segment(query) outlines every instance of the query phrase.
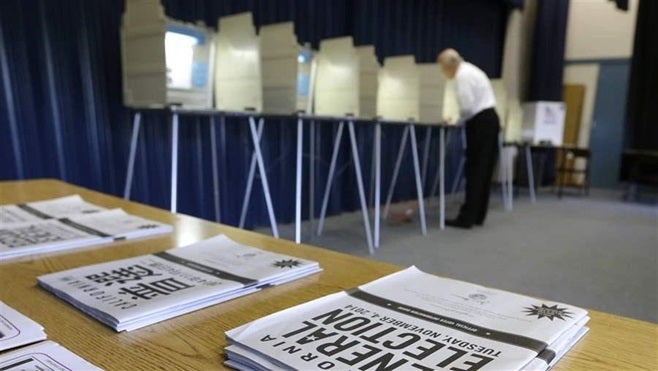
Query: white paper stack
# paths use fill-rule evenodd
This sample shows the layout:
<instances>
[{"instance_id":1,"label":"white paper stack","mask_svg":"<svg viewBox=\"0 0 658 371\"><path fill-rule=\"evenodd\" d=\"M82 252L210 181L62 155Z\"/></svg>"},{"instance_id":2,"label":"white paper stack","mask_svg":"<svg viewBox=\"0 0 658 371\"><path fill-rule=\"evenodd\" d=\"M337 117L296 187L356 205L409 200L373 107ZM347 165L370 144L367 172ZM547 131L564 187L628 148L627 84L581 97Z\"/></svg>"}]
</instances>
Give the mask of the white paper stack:
<instances>
[{"instance_id":1,"label":"white paper stack","mask_svg":"<svg viewBox=\"0 0 658 371\"><path fill-rule=\"evenodd\" d=\"M0 261L29 255L75 248L79 247L106 243L119 240L145 237L170 232L173 228L168 225L128 214L119 209L115 209L86 214L78 214L63 218L0 225Z\"/></svg>"},{"instance_id":2,"label":"white paper stack","mask_svg":"<svg viewBox=\"0 0 658 371\"><path fill-rule=\"evenodd\" d=\"M22 348L18 350L0 356L0 370L5 371L38 371L54 371L77 370L93 371L101 369L90 363L58 344L52 341L45 341L38 344Z\"/></svg>"},{"instance_id":3,"label":"white paper stack","mask_svg":"<svg viewBox=\"0 0 658 371\"><path fill-rule=\"evenodd\" d=\"M321 270L317 262L274 253L239 244L221 235L191 245L172 249L159 253L82 267L38 277L39 285L98 320L118 331L129 331L257 291L272 285L277 285L315 273Z\"/></svg>"},{"instance_id":4,"label":"white paper stack","mask_svg":"<svg viewBox=\"0 0 658 371\"><path fill-rule=\"evenodd\" d=\"M19 312L0 301L0 351L2 351L29 344L46 339L46 335L42 326Z\"/></svg>"},{"instance_id":5,"label":"white paper stack","mask_svg":"<svg viewBox=\"0 0 658 371\"><path fill-rule=\"evenodd\" d=\"M429 275L412 267L345 292L336 293L262 318L227 332L226 364L237 369L264 370L296 369L425 370L441 369L462 370L545 370L556 362L588 329L584 326L588 319L586 310L565 304L546 301L463 282Z\"/></svg>"},{"instance_id":6,"label":"white paper stack","mask_svg":"<svg viewBox=\"0 0 658 371\"><path fill-rule=\"evenodd\" d=\"M88 214L106 210L105 208L85 202L79 195L73 195L58 198L21 204L16 204L0 205L0 226L12 223L27 222L62 217L77 214Z\"/></svg>"}]
</instances>

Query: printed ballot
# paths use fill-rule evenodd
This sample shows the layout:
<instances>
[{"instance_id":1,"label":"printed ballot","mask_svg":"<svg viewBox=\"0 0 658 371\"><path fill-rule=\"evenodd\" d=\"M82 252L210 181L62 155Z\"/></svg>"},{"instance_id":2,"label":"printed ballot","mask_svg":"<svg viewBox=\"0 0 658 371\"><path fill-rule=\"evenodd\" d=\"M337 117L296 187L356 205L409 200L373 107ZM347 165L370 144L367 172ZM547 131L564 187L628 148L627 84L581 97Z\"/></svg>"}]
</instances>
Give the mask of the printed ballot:
<instances>
[{"instance_id":1,"label":"printed ballot","mask_svg":"<svg viewBox=\"0 0 658 371\"><path fill-rule=\"evenodd\" d=\"M20 349L0 356L0 370L5 371L23 371L27 370L50 371L58 371L81 370L90 371L103 370L90 363L58 344L52 341L45 341L38 344L26 347Z\"/></svg>"},{"instance_id":2,"label":"printed ballot","mask_svg":"<svg viewBox=\"0 0 658 371\"><path fill-rule=\"evenodd\" d=\"M0 261L35 254L75 248L79 247L106 243L119 240L146 237L169 232L173 229L168 225L128 214L119 209L94 212L90 214L78 214L60 218L0 225Z\"/></svg>"},{"instance_id":3,"label":"printed ballot","mask_svg":"<svg viewBox=\"0 0 658 371\"><path fill-rule=\"evenodd\" d=\"M227 332L226 365L239 369L273 370L286 369L302 369L417 370L449 369L454 370L543 370L548 368L586 332L587 312L580 308L560 303L551 302L459 281L433 276L411 267L348 291L334 294L267 316Z\"/></svg>"},{"instance_id":4,"label":"printed ballot","mask_svg":"<svg viewBox=\"0 0 658 371\"><path fill-rule=\"evenodd\" d=\"M42 326L4 303L0 300L0 351L2 351L29 344L46 339L46 335Z\"/></svg>"},{"instance_id":5,"label":"printed ballot","mask_svg":"<svg viewBox=\"0 0 658 371\"><path fill-rule=\"evenodd\" d=\"M106 210L105 208L86 202L78 195L72 195L63 197L27 203L16 204L0 205L0 226L12 223L16 223L34 221L56 218L77 214L89 214Z\"/></svg>"},{"instance_id":6,"label":"printed ballot","mask_svg":"<svg viewBox=\"0 0 658 371\"><path fill-rule=\"evenodd\" d=\"M82 267L38 277L39 285L94 318L118 331L133 330L158 322L257 291L272 285L277 285L315 273L321 270L317 262L271 252L239 244L221 235L188 246L175 248L163 252Z\"/></svg>"}]
</instances>

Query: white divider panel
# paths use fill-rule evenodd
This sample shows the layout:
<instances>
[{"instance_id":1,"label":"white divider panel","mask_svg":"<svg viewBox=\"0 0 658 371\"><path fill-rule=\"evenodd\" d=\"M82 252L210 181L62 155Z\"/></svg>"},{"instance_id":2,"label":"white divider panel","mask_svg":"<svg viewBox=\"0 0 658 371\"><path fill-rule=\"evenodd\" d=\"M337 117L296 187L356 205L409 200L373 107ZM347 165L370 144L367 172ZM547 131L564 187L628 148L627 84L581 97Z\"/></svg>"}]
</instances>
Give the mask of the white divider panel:
<instances>
[{"instance_id":1,"label":"white divider panel","mask_svg":"<svg viewBox=\"0 0 658 371\"><path fill-rule=\"evenodd\" d=\"M496 103L495 109L500 121L501 126L505 127L507 123L508 111L508 96L506 87L503 79L489 79L493 90Z\"/></svg>"},{"instance_id":2,"label":"white divider panel","mask_svg":"<svg viewBox=\"0 0 658 371\"><path fill-rule=\"evenodd\" d=\"M259 33L261 58L263 93L263 112L275 114L291 114L297 110L297 95L298 59L300 50L294 30L293 22L287 22L262 26Z\"/></svg>"},{"instance_id":3,"label":"white divider panel","mask_svg":"<svg viewBox=\"0 0 658 371\"><path fill-rule=\"evenodd\" d=\"M343 116L349 114L359 117L359 59L352 41L352 36L322 40L320 44L320 49L318 56L317 70L314 95L314 113L321 115Z\"/></svg>"},{"instance_id":4,"label":"white divider panel","mask_svg":"<svg viewBox=\"0 0 658 371\"><path fill-rule=\"evenodd\" d=\"M212 61L214 57L214 33L206 27L175 21L166 17L159 0L127 0L125 10L122 18L121 37L124 105L135 107L161 107L171 104L178 104L190 108L212 108Z\"/></svg>"},{"instance_id":5,"label":"white divider panel","mask_svg":"<svg viewBox=\"0 0 658 371\"><path fill-rule=\"evenodd\" d=\"M216 40L215 80L215 108L222 110L241 111L249 109L258 111L262 111L262 89L259 47L260 43L256 34L251 13L247 12L219 18L218 25L218 34Z\"/></svg>"},{"instance_id":6,"label":"white divider panel","mask_svg":"<svg viewBox=\"0 0 658 371\"><path fill-rule=\"evenodd\" d=\"M447 119L450 118L452 123L456 123L460 118L460 107L459 102L457 97L455 79L447 79L445 85L444 97L443 104L443 118Z\"/></svg>"},{"instance_id":7,"label":"white divider panel","mask_svg":"<svg viewBox=\"0 0 658 371\"><path fill-rule=\"evenodd\" d=\"M420 102L419 121L423 123L428 123L435 124L443 122L444 116L443 117L444 98L446 86L446 82L441 72L440 67L437 63L424 63L418 65L420 76Z\"/></svg>"},{"instance_id":8,"label":"white divider panel","mask_svg":"<svg viewBox=\"0 0 658 371\"><path fill-rule=\"evenodd\" d=\"M359 59L359 116L365 118L374 118L377 114L377 103L378 77L380 66L375 53L375 48L371 45L356 47L357 55Z\"/></svg>"},{"instance_id":9,"label":"white divider panel","mask_svg":"<svg viewBox=\"0 0 658 371\"><path fill-rule=\"evenodd\" d=\"M379 83L377 99L377 114L385 119L391 120L406 121L410 119L418 121L419 117L419 98L420 92L419 75L419 71L413 56L398 56L385 58L384 67L380 70L379 77Z\"/></svg>"},{"instance_id":10,"label":"white divider panel","mask_svg":"<svg viewBox=\"0 0 658 371\"><path fill-rule=\"evenodd\" d=\"M504 140L510 142L516 142L521 141L521 136L523 121L523 110L520 102L518 98L512 98L508 100L508 111L504 134Z\"/></svg>"}]
</instances>

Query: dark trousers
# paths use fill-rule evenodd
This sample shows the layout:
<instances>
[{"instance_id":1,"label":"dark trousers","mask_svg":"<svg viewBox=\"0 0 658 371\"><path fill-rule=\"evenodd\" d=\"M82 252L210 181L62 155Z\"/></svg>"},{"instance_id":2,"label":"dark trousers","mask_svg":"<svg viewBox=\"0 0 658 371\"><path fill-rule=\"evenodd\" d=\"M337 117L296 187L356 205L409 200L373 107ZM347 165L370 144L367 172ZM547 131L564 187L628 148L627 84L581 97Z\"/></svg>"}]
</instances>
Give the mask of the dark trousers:
<instances>
[{"instance_id":1,"label":"dark trousers","mask_svg":"<svg viewBox=\"0 0 658 371\"><path fill-rule=\"evenodd\" d=\"M467 121L465 126L467 143L465 169L466 180L465 201L460 210L459 219L468 224L482 224L486 218L488 208L492 176L498 154L498 137L500 128L499 119L494 109L490 108L482 111Z\"/></svg>"}]
</instances>

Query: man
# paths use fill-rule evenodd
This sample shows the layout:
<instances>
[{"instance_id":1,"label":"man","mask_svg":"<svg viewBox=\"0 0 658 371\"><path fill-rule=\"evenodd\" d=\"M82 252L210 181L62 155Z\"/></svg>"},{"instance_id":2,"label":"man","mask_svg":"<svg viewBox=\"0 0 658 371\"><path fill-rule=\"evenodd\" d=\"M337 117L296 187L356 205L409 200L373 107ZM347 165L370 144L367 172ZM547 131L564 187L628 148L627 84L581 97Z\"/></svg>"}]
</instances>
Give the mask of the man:
<instances>
[{"instance_id":1,"label":"man","mask_svg":"<svg viewBox=\"0 0 658 371\"><path fill-rule=\"evenodd\" d=\"M463 60L455 49L446 49L436 57L446 78L455 80L457 97L460 107L461 120L465 121L467 147L466 152L465 172L466 180L465 200L456 219L446 220L446 225L454 227L468 229L475 225L482 225L486 218L489 200L491 179L496 161L498 149L498 135L500 128L499 120L495 110L495 97L489 80L485 73L474 65ZM445 118L448 123L452 123L453 118Z\"/></svg>"}]
</instances>

